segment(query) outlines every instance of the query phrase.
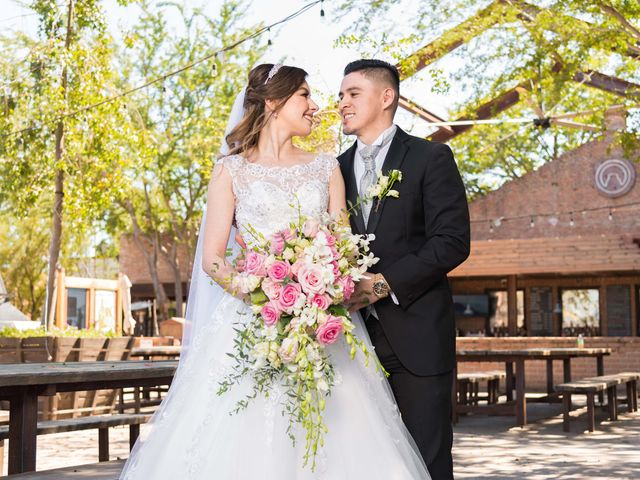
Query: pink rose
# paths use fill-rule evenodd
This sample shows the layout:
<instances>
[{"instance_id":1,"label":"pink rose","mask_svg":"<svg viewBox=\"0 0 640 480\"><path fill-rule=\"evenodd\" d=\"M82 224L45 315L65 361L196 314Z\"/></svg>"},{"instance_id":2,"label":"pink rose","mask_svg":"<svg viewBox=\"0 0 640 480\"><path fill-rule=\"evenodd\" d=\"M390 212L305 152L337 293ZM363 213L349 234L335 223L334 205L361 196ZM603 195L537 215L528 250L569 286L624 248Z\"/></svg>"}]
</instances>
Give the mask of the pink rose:
<instances>
[{"instance_id":1,"label":"pink rose","mask_svg":"<svg viewBox=\"0 0 640 480\"><path fill-rule=\"evenodd\" d=\"M336 242L336 237L331 234L327 232L323 231L321 231L317 234L321 235L320 234L324 235L324 236L326 240L326 244L331 247L331 246L335 246Z\"/></svg>"},{"instance_id":2,"label":"pink rose","mask_svg":"<svg viewBox=\"0 0 640 480\"><path fill-rule=\"evenodd\" d=\"M343 324L341 319L330 314L327 321L316 329L316 337L319 343L326 345L330 344L335 342L343 330Z\"/></svg>"},{"instance_id":3,"label":"pink rose","mask_svg":"<svg viewBox=\"0 0 640 480\"><path fill-rule=\"evenodd\" d=\"M272 300L262 307L261 314L263 321L266 326L270 326L274 325L278 322L281 313L279 309L276 304Z\"/></svg>"},{"instance_id":4,"label":"pink rose","mask_svg":"<svg viewBox=\"0 0 640 480\"><path fill-rule=\"evenodd\" d=\"M260 276L266 276L265 260L265 256L253 251L249 251L246 256L245 263L245 272L253 275Z\"/></svg>"},{"instance_id":5,"label":"pink rose","mask_svg":"<svg viewBox=\"0 0 640 480\"><path fill-rule=\"evenodd\" d=\"M328 236L327 234L327 244L331 247L335 247L336 243L336 237L333 235L329 234Z\"/></svg>"},{"instance_id":6,"label":"pink rose","mask_svg":"<svg viewBox=\"0 0 640 480\"><path fill-rule=\"evenodd\" d=\"M266 278L262 283L262 288L264 292L270 300L279 300L280 296L284 286L280 283L275 282L268 278Z\"/></svg>"},{"instance_id":7,"label":"pink rose","mask_svg":"<svg viewBox=\"0 0 640 480\"><path fill-rule=\"evenodd\" d=\"M289 274L291 270L290 264L286 261L276 261L267 269L268 276L273 280L277 282L282 282Z\"/></svg>"},{"instance_id":8,"label":"pink rose","mask_svg":"<svg viewBox=\"0 0 640 480\"><path fill-rule=\"evenodd\" d=\"M301 286L295 282L291 282L284 286L282 291L278 300L278 305L280 309L284 311L289 312L295 304L298 298L301 293Z\"/></svg>"},{"instance_id":9,"label":"pink rose","mask_svg":"<svg viewBox=\"0 0 640 480\"><path fill-rule=\"evenodd\" d=\"M315 306L319 309L321 310L325 310L332 304L331 300L329 296L325 294L315 294L311 299L311 305Z\"/></svg>"},{"instance_id":10,"label":"pink rose","mask_svg":"<svg viewBox=\"0 0 640 480\"><path fill-rule=\"evenodd\" d=\"M298 280L304 292L312 294L317 293L324 293L325 287L322 276L322 271L317 265L305 265L298 271Z\"/></svg>"},{"instance_id":11,"label":"pink rose","mask_svg":"<svg viewBox=\"0 0 640 480\"><path fill-rule=\"evenodd\" d=\"M340 269L338 263L335 261L334 260L331 264L333 268L334 279L335 278L339 278L340 276Z\"/></svg>"},{"instance_id":12,"label":"pink rose","mask_svg":"<svg viewBox=\"0 0 640 480\"><path fill-rule=\"evenodd\" d=\"M320 224L318 220L316 219L309 219L305 221L303 228L303 234L308 237L315 237L317 234L319 230Z\"/></svg>"},{"instance_id":13,"label":"pink rose","mask_svg":"<svg viewBox=\"0 0 640 480\"><path fill-rule=\"evenodd\" d=\"M285 241L281 233L277 233L270 236L270 253L273 254L278 255L282 253L284 249L285 245Z\"/></svg>"},{"instance_id":14,"label":"pink rose","mask_svg":"<svg viewBox=\"0 0 640 480\"><path fill-rule=\"evenodd\" d=\"M294 229L286 229L281 232L281 234L286 242L288 242L296 238L298 232Z\"/></svg>"},{"instance_id":15,"label":"pink rose","mask_svg":"<svg viewBox=\"0 0 640 480\"><path fill-rule=\"evenodd\" d=\"M351 276L345 276L340 279L340 284L341 284L343 288L343 292L345 300L349 300L349 299L352 295L354 292L355 288L355 284Z\"/></svg>"},{"instance_id":16,"label":"pink rose","mask_svg":"<svg viewBox=\"0 0 640 480\"><path fill-rule=\"evenodd\" d=\"M298 259L291 267L291 274L297 278L301 269L303 268L305 264L303 260L302 259Z\"/></svg>"}]
</instances>

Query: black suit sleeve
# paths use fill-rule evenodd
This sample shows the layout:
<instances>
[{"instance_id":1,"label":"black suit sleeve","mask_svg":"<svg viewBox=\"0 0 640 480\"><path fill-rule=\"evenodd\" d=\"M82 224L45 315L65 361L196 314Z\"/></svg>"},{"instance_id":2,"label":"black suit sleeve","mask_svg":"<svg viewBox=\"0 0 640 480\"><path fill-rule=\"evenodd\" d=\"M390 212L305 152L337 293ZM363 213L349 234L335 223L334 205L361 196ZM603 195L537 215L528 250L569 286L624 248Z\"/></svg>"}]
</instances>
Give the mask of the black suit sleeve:
<instances>
[{"instance_id":1,"label":"black suit sleeve","mask_svg":"<svg viewBox=\"0 0 640 480\"><path fill-rule=\"evenodd\" d=\"M399 301L401 308L406 309L446 275L468 257L470 250L470 235L469 214L465 190L451 150L446 144L435 144L433 156L427 160L422 186L422 193L426 240L420 249L404 256L381 272Z\"/></svg>"}]
</instances>

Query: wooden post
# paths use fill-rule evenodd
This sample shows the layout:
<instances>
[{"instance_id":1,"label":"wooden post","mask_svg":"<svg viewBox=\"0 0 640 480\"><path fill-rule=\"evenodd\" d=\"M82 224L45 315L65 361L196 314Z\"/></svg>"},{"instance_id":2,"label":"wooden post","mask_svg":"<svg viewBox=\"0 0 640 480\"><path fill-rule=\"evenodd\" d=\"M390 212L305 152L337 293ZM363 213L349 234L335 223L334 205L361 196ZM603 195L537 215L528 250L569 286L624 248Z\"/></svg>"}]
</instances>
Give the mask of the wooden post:
<instances>
[{"instance_id":1,"label":"wooden post","mask_svg":"<svg viewBox=\"0 0 640 480\"><path fill-rule=\"evenodd\" d=\"M123 313L123 293L124 295L123 287L123 283L122 279L123 275L122 273L118 273L118 287L116 291L116 335L123 335L123 322L124 318Z\"/></svg>"},{"instance_id":2,"label":"wooden post","mask_svg":"<svg viewBox=\"0 0 640 480\"><path fill-rule=\"evenodd\" d=\"M638 304L637 300L638 290L638 284L632 283L630 286L630 291L631 299L630 297L631 333L632 336L638 336L638 321L639 323L638 314Z\"/></svg>"},{"instance_id":3,"label":"wooden post","mask_svg":"<svg viewBox=\"0 0 640 480\"><path fill-rule=\"evenodd\" d=\"M507 278L507 296L508 318L508 332L510 336L517 336L517 279L516 275L509 275Z\"/></svg>"},{"instance_id":4,"label":"wooden post","mask_svg":"<svg viewBox=\"0 0 640 480\"><path fill-rule=\"evenodd\" d=\"M607 302L607 289L606 285L600 285L599 290L599 307L600 329L600 336L608 336L608 325Z\"/></svg>"},{"instance_id":5,"label":"wooden post","mask_svg":"<svg viewBox=\"0 0 640 480\"><path fill-rule=\"evenodd\" d=\"M19 393L12 397L10 401L9 453L8 457L8 475L26 472L35 471L36 467L37 427L38 406L37 397L37 388L28 386L20 389Z\"/></svg>"},{"instance_id":6,"label":"wooden post","mask_svg":"<svg viewBox=\"0 0 640 480\"><path fill-rule=\"evenodd\" d=\"M556 306L561 303L560 290L556 284L552 288L552 301L553 305L552 322L553 336L562 336L561 312L556 312Z\"/></svg>"},{"instance_id":7,"label":"wooden post","mask_svg":"<svg viewBox=\"0 0 640 480\"><path fill-rule=\"evenodd\" d=\"M531 287L526 287L524 292L525 300L525 310L524 315L526 335L531 337Z\"/></svg>"}]
</instances>

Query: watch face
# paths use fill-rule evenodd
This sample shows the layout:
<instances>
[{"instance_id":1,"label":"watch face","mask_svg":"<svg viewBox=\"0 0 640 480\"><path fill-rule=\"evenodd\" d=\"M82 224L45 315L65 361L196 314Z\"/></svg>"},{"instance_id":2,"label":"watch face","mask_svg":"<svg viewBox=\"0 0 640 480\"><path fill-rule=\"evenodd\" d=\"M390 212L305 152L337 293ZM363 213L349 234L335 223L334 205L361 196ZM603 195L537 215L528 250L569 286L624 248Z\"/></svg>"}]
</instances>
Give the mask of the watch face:
<instances>
[{"instance_id":1,"label":"watch face","mask_svg":"<svg viewBox=\"0 0 640 480\"><path fill-rule=\"evenodd\" d=\"M384 295L387 291L386 285L383 281L379 281L374 283L373 288L374 293L378 296Z\"/></svg>"}]
</instances>

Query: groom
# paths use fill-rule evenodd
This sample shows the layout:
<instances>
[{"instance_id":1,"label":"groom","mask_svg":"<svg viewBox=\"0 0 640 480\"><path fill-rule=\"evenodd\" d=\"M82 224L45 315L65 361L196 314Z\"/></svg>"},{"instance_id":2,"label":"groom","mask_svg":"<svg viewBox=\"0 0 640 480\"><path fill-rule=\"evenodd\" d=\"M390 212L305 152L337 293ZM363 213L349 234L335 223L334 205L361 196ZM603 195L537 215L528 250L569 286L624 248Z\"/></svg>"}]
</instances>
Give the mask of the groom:
<instances>
[{"instance_id":1,"label":"groom","mask_svg":"<svg viewBox=\"0 0 640 480\"><path fill-rule=\"evenodd\" d=\"M350 305L351 311L361 309L372 341L381 362L390 375L389 380L405 424L415 441L434 480L453 479L452 456L451 395L455 357L455 329L452 297L446 275L469 256L470 240L469 215L465 192L451 149L447 145L431 142L407 134L393 123L399 99L399 74L395 66L379 60L359 60L346 65L341 86L339 107L345 134L357 136L357 141L338 158L346 185L347 199L353 203L377 181L377 175L396 168L402 172L402 181L392 186L400 193L398 198L390 197L364 205L350 220L355 233L375 233L370 249L380 259L366 279L359 283Z\"/></svg>"}]
</instances>

